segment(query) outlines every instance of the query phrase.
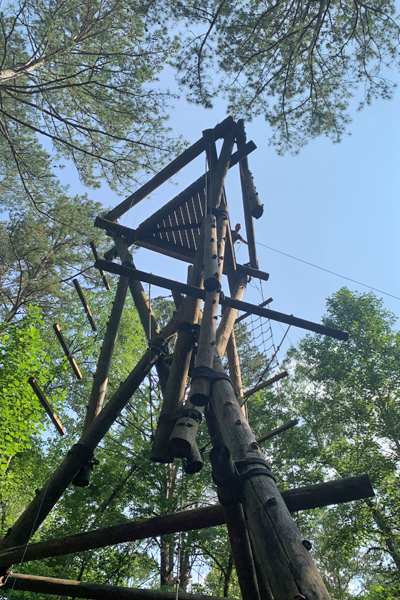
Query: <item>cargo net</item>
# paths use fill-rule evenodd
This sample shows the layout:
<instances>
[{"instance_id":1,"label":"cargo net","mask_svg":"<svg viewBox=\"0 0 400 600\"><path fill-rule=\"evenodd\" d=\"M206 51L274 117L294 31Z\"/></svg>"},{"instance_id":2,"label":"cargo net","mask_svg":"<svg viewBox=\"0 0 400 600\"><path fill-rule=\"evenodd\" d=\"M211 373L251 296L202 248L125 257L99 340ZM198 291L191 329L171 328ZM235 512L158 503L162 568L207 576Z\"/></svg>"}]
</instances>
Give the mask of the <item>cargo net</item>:
<instances>
[{"instance_id":1,"label":"cargo net","mask_svg":"<svg viewBox=\"0 0 400 600\"><path fill-rule=\"evenodd\" d=\"M251 314L245 313L241 315L239 314L234 328L238 354L240 358L240 362L242 381L244 390L248 390L279 373L281 369L278 356L282 345L287 336L290 326L286 328L282 328L282 336L277 344L275 341L271 320L267 318ZM268 306L272 299L265 301L260 281L260 288L258 288L263 301L260 305ZM235 367L237 371L239 367Z\"/></svg>"}]
</instances>

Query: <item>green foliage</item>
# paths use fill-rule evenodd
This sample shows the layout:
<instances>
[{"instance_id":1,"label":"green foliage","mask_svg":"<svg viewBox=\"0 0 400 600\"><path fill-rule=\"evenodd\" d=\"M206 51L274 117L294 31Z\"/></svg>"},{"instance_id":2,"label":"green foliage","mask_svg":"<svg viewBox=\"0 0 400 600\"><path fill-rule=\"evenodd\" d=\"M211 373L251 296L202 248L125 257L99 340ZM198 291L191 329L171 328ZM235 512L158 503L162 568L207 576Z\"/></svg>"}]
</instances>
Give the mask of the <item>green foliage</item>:
<instances>
[{"instance_id":1,"label":"green foliage","mask_svg":"<svg viewBox=\"0 0 400 600\"><path fill-rule=\"evenodd\" d=\"M168 138L165 107L171 98L169 93L156 87L157 78L176 42L169 38L166 26L161 24L148 26L145 2L130 3L124 0L42 1L29 0L24 2L8 3L0 13L0 45L3 51L0 69L0 150L3 160L0 175L1 196L13 194L15 185L35 203L49 192L58 168L68 160L74 164L81 180L87 186L98 187L102 178L112 189L121 190L129 183L129 188L140 170L151 172L155 164L173 151L175 145Z\"/></svg>"},{"instance_id":2,"label":"green foliage","mask_svg":"<svg viewBox=\"0 0 400 600\"><path fill-rule=\"evenodd\" d=\"M50 357L46 351L44 342L40 334L42 319L39 308L32 308L18 323L10 325L3 330L0 339L0 392L2 411L0 435L0 468L4 475L10 461L16 454L28 450L32 445L32 436L43 430L44 410L28 382L28 377L34 377L43 391L55 376L60 365L54 366ZM49 400L55 408L61 407L65 394L59 387L49 395ZM14 476L11 471L7 477Z\"/></svg>"},{"instance_id":3,"label":"green foliage","mask_svg":"<svg viewBox=\"0 0 400 600\"><path fill-rule=\"evenodd\" d=\"M295 152L310 139L320 135L326 135L336 142L340 140L350 121L349 110L350 99L363 85L364 95L360 108L378 97L391 98L394 86L386 77L389 67L398 68L398 46L399 26L396 20L396 6L393 0L345 3L334 1L300 2L249 0L230 2L223 0L194 0L187 2L165 2L167 15L172 10L178 24L187 26L176 64L181 85L186 88L188 100L210 107L215 96L222 93L228 101L228 111L247 119L262 114L272 129L272 141L281 153L289 149Z\"/></svg>"}]
</instances>

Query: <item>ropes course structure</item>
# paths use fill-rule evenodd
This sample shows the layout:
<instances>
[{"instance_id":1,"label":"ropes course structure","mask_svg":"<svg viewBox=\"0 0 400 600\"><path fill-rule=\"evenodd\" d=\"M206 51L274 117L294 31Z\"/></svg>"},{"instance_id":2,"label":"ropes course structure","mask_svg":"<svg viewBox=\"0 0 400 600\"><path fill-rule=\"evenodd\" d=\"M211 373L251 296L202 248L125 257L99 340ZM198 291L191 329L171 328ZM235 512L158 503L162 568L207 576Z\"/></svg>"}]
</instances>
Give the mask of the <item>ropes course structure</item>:
<instances>
[{"instance_id":1,"label":"ropes course structure","mask_svg":"<svg viewBox=\"0 0 400 600\"><path fill-rule=\"evenodd\" d=\"M269 280L269 274L259 269L253 220L262 217L264 209L258 196L247 159L257 146L247 141L243 122L229 117L215 127L204 131L201 138L120 204L95 220L95 226L105 231L113 245L103 259L97 257L94 266L99 271L108 290L105 273L117 274L118 282L99 357L80 438L70 449L44 486L0 542L0 578L6 590L21 590L76 598L142 600L221 600L212 596L181 592L178 585L173 591L136 589L15 573L11 565L105 547L121 543L179 533L179 561L175 582L182 576L182 533L226 524L233 559L243 600L329 600L329 593L290 513L373 496L368 474L280 492L270 465L261 452L259 444L296 424L293 420L258 438L253 434L245 406L249 397L288 374L279 372L278 354L291 326L344 340L349 338L345 332L270 309L272 299L264 300L261 282ZM182 461L180 511L30 544L32 537L70 484L86 487L97 462L93 454L115 423L121 423L136 412L132 397L138 390L149 405L151 450L147 460L167 465L177 480L177 459ZM106 391L119 324L128 292L132 298L147 341L143 355L112 395ZM198 179L133 229L117 221L132 208L204 152L207 169ZM186 474L194 477L204 466L197 442L200 422L206 423L211 467L219 504L184 511L183 491ZM238 264L234 245L240 228L231 229L228 201L224 185L229 169L239 168L249 263ZM136 269L130 249L132 244L189 264L186 283ZM151 289L146 293L142 283L171 291L177 310L161 329L152 309ZM259 280L263 303L256 305L242 300L250 280ZM155 391L152 378L156 372L163 403L153 432L153 402ZM273 336L272 320L287 326L277 346ZM93 331L97 326L81 289L80 299ZM245 345L255 377L240 358ZM222 281L226 277L229 295L222 294ZM64 353L71 359L71 353L65 342ZM219 154L215 142L223 140Z\"/></svg>"}]
</instances>

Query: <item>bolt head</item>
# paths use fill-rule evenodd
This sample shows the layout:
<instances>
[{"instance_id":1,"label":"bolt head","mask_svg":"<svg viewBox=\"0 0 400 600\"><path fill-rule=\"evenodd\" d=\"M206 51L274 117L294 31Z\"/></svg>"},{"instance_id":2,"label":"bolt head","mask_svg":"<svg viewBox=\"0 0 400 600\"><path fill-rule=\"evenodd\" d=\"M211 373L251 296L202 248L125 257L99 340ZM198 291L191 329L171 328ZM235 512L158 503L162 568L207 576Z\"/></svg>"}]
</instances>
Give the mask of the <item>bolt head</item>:
<instances>
[{"instance_id":1,"label":"bolt head","mask_svg":"<svg viewBox=\"0 0 400 600\"><path fill-rule=\"evenodd\" d=\"M236 420L236 425L241 425L242 423L243 422L239 419Z\"/></svg>"},{"instance_id":2,"label":"bolt head","mask_svg":"<svg viewBox=\"0 0 400 600\"><path fill-rule=\"evenodd\" d=\"M229 400L225 402L225 405L228 406L233 405L233 402Z\"/></svg>"}]
</instances>

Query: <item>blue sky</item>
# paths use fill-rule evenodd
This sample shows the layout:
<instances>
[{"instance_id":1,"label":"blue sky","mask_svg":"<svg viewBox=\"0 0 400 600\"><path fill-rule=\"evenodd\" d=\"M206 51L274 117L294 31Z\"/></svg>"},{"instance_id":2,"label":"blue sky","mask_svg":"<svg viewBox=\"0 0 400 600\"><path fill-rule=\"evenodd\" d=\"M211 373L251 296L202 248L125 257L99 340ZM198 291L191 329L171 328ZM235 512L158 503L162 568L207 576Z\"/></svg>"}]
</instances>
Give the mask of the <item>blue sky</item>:
<instances>
[{"instance_id":1,"label":"blue sky","mask_svg":"<svg viewBox=\"0 0 400 600\"><path fill-rule=\"evenodd\" d=\"M400 253L398 239L400 209L398 200L400 133L400 96L396 92L393 101L378 101L360 113L354 111L350 137L346 135L340 144L334 144L327 138L314 139L296 156L279 157L268 143L270 129L261 117L246 125L247 137L256 143L257 149L248 159L259 195L265 207L263 218L256 222L256 241L400 297L400 284L397 276ZM310 320L319 322L325 311L325 299L345 284L352 290L367 291L365 287L344 280L296 261L258 245L257 249L260 268L270 273L270 280L262 285L265 296L275 298L271 308ZM210 111L180 100L171 116L170 125L175 135L181 135L192 144L199 138L203 129L212 127L226 117L224 102L219 100ZM200 156L195 162L120 219L122 224L134 227L204 172L205 158ZM134 260L138 268L180 280L186 281L186 264L140 249ZM228 174L227 191L232 223L244 223L237 167ZM105 188L89 194L107 205L116 205L121 199ZM385 307L400 315L400 301L383 295ZM261 302L260 291L250 285L245 300L256 303ZM246 247L242 244L237 250L238 261L243 263L248 261ZM304 334L301 330L292 328L288 336L293 343ZM282 328L278 324L274 328L277 344L282 334ZM79 187L75 180L72 185L74 192Z\"/></svg>"}]
</instances>

